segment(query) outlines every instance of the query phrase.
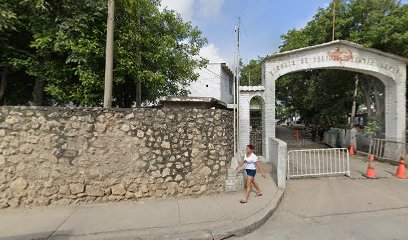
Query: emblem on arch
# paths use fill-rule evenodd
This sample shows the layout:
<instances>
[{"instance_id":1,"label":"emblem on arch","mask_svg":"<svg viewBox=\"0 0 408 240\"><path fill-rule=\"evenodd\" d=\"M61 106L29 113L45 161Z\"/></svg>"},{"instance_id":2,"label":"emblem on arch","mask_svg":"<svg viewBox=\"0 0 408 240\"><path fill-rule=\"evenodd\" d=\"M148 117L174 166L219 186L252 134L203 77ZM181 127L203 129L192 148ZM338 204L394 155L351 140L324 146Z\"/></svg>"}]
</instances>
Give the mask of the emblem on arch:
<instances>
[{"instance_id":1,"label":"emblem on arch","mask_svg":"<svg viewBox=\"0 0 408 240\"><path fill-rule=\"evenodd\" d=\"M351 61L353 58L353 53L351 50L344 48L337 48L327 52L331 60L336 61Z\"/></svg>"}]
</instances>

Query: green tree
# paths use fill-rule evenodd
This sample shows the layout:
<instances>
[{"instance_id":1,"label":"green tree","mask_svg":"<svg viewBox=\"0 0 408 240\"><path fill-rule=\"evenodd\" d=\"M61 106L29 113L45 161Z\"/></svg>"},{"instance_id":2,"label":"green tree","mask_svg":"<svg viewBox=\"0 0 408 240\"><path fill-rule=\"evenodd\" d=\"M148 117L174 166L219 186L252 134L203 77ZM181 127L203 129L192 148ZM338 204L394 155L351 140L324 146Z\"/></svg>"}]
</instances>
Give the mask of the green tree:
<instances>
[{"instance_id":1,"label":"green tree","mask_svg":"<svg viewBox=\"0 0 408 240\"><path fill-rule=\"evenodd\" d=\"M397 0L337 0L336 15L336 39L348 40L362 45L407 57L408 53L407 45L408 39L408 4L403 4ZM311 21L302 29L292 29L282 36L283 43L280 47L281 52L309 46L320 44L331 41L332 35L332 4L328 7L319 9Z\"/></svg>"},{"instance_id":2,"label":"green tree","mask_svg":"<svg viewBox=\"0 0 408 240\"><path fill-rule=\"evenodd\" d=\"M262 85L262 63L264 59L263 57L258 57L258 59L252 60L250 60L248 64L244 65L241 69L241 77L240 82L241 86L257 86Z\"/></svg>"},{"instance_id":3,"label":"green tree","mask_svg":"<svg viewBox=\"0 0 408 240\"><path fill-rule=\"evenodd\" d=\"M382 120L377 117L370 117L368 120L365 130L365 133L370 136L373 137L379 137L381 133L382 129L381 129L383 125L381 121Z\"/></svg>"},{"instance_id":4,"label":"green tree","mask_svg":"<svg viewBox=\"0 0 408 240\"><path fill-rule=\"evenodd\" d=\"M201 37L201 32L197 27L193 27L190 22L184 23L180 15L166 9L160 13L158 7L159 1L152 1L140 0L133 3L123 1L118 8L124 10L118 13L119 16L116 21L116 33L115 38L116 52L115 58L118 59L116 63L115 72L117 87L115 92L118 97L114 102L116 102L123 106L129 106L128 99L136 99L136 84L139 80L142 84L142 100L147 101L154 102L158 96L169 95L185 95L188 93L184 89L188 84L197 79L198 75L193 71L198 67L204 67L207 61L198 57L199 51L207 40Z\"/></svg>"},{"instance_id":5,"label":"green tree","mask_svg":"<svg viewBox=\"0 0 408 240\"><path fill-rule=\"evenodd\" d=\"M27 55L29 48L29 44L31 40L31 35L27 32L26 27L25 14L28 10L24 6L20 6L20 0L0 0L0 105L2 105L6 102L12 104L16 104L27 103L31 98L31 94L30 89L32 86L30 77L15 66L14 61L17 58L23 58Z\"/></svg>"},{"instance_id":6,"label":"green tree","mask_svg":"<svg viewBox=\"0 0 408 240\"><path fill-rule=\"evenodd\" d=\"M13 10L11 5L12 3L13 2L2 0L0 2L0 31L2 31L12 29L14 30L17 22L17 18L16 14Z\"/></svg>"},{"instance_id":7,"label":"green tree","mask_svg":"<svg viewBox=\"0 0 408 240\"><path fill-rule=\"evenodd\" d=\"M19 23L12 29L6 20L0 19L1 24L8 27L2 27L1 33L7 31L8 35L1 35L1 51L8 49L13 53L19 53L8 57L1 56L1 68L3 73L6 66L12 66L12 76L16 73L26 77L30 82L24 92L32 91L31 103L35 105L53 104L58 105L72 104L86 106L103 106L103 86L107 7L107 0L37 0L33 1L19 0L0 0L2 4L7 3L8 9L15 14ZM182 89L187 84L198 77L193 70L206 64L206 60L198 57L199 50L206 42L199 29L186 22L175 12L167 10L159 10L160 0L118 0L116 11L113 99L114 106L123 107L132 107L136 99L135 93L136 83L141 81L143 90L143 101L154 101L159 95L186 94ZM19 38L22 32L25 39L22 46L13 47L12 43ZM8 86L5 95L12 95Z\"/></svg>"}]
</instances>

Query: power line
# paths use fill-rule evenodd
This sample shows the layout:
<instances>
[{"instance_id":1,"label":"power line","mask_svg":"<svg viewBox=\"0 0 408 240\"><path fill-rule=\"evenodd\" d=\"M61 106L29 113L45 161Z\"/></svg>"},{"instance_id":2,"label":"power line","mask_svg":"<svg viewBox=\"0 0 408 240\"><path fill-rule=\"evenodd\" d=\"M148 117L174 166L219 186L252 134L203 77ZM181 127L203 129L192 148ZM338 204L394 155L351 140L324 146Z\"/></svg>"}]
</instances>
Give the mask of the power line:
<instances>
[{"instance_id":1,"label":"power line","mask_svg":"<svg viewBox=\"0 0 408 240\"><path fill-rule=\"evenodd\" d=\"M227 41L226 40L231 38L231 36L234 36L235 31L234 30L230 31L230 34L229 35L225 35L229 37L225 37L223 40L223 41Z\"/></svg>"},{"instance_id":2,"label":"power line","mask_svg":"<svg viewBox=\"0 0 408 240\"><path fill-rule=\"evenodd\" d=\"M244 22L242 21L242 17L240 18L240 22L242 25L243 31L246 37L249 39L249 36L248 36Z\"/></svg>"},{"instance_id":3,"label":"power line","mask_svg":"<svg viewBox=\"0 0 408 240\"><path fill-rule=\"evenodd\" d=\"M209 97L208 96L202 95L204 94L199 92L193 88L191 89L187 89L187 90L196 92L198 94L201 96L205 97ZM216 88L212 88L212 89L220 91L221 89ZM210 88L212 87L207 87Z\"/></svg>"},{"instance_id":4,"label":"power line","mask_svg":"<svg viewBox=\"0 0 408 240\"><path fill-rule=\"evenodd\" d=\"M222 83L215 80L219 79L217 78L213 77L215 78L200 78L196 81L205 80L207 80L213 83L220 84Z\"/></svg>"},{"instance_id":5,"label":"power line","mask_svg":"<svg viewBox=\"0 0 408 240\"><path fill-rule=\"evenodd\" d=\"M222 90L219 88L212 87L209 85L204 83L198 82L194 82L197 83L203 86L205 85L205 87L210 88L216 90Z\"/></svg>"},{"instance_id":6,"label":"power line","mask_svg":"<svg viewBox=\"0 0 408 240\"><path fill-rule=\"evenodd\" d=\"M217 84L221 84L223 82L217 81L219 79L215 77L211 78L212 77L206 78L200 78L202 77L198 78L195 82L205 81L209 81L209 82Z\"/></svg>"},{"instance_id":7,"label":"power line","mask_svg":"<svg viewBox=\"0 0 408 240\"><path fill-rule=\"evenodd\" d=\"M206 68L204 69L219 77L225 80L228 80L229 82L230 79L225 78L216 73L215 73L212 71Z\"/></svg>"}]
</instances>

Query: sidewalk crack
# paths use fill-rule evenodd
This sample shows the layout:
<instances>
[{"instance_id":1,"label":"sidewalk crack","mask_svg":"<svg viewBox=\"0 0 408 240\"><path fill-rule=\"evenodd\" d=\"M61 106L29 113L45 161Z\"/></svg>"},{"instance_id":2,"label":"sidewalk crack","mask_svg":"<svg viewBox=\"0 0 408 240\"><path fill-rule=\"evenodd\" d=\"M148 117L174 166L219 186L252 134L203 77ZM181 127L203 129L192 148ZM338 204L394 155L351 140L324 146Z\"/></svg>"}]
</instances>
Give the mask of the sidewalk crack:
<instances>
[{"instance_id":1,"label":"sidewalk crack","mask_svg":"<svg viewBox=\"0 0 408 240\"><path fill-rule=\"evenodd\" d=\"M73 216L73 215L77 210L78 209L74 209L69 215L69 216L66 217L57 227L53 232L52 230L52 232L46 239L48 240L52 238L50 237L54 237L53 236L64 223L67 222L68 219Z\"/></svg>"},{"instance_id":2,"label":"sidewalk crack","mask_svg":"<svg viewBox=\"0 0 408 240\"><path fill-rule=\"evenodd\" d=\"M179 200L177 200L178 214L178 225L182 224L181 223L181 213L180 209Z\"/></svg>"}]
</instances>

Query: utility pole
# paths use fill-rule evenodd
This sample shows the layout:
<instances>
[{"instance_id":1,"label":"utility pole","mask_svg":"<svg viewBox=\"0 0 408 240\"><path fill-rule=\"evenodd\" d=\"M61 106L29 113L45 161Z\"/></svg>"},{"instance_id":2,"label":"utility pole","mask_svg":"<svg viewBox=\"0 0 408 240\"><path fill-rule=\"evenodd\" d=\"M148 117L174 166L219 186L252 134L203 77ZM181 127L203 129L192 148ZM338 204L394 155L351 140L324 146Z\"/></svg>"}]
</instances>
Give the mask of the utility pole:
<instances>
[{"instance_id":1,"label":"utility pole","mask_svg":"<svg viewBox=\"0 0 408 240\"><path fill-rule=\"evenodd\" d=\"M237 130L236 122L237 108L236 87L236 76L234 76L233 85L233 105L234 103L233 112L233 129L234 139L233 137L234 143L234 156L237 157L238 157L237 150L237 139L236 128Z\"/></svg>"},{"instance_id":2,"label":"utility pole","mask_svg":"<svg viewBox=\"0 0 408 240\"><path fill-rule=\"evenodd\" d=\"M141 108L142 103L141 92L141 83L140 78L138 81L137 79L136 86L136 106L137 108Z\"/></svg>"},{"instance_id":3,"label":"utility pole","mask_svg":"<svg viewBox=\"0 0 408 240\"><path fill-rule=\"evenodd\" d=\"M249 77L248 82L249 80L249 85L247 86L251 86L251 73L249 71Z\"/></svg>"},{"instance_id":4,"label":"utility pole","mask_svg":"<svg viewBox=\"0 0 408 240\"><path fill-rule=\"evenodd\" d=\"M332 37L332 41L335 41L335 35L336 19L336 0L333 0L333 22Z\"/></svg>"},{"instance_id":5,"label":"utility pole","mask_svg":"<svg viewBox=\"0 0 408 240\"><path fill-rule=\"evenodd\" d=\"M235 64L236 62L235 70L236 90L235 88L236 94L236 105L235 103L236 111L236 119L233 121L236 121L235 128L235 135L237 139L236 142L236 151L240 151L239 130L239 119L240 119L239 115L239 111L240 103L239 105L240 91L239 92L240 84L240 16L238 19L238 25L237 25L235 30L236 36L236 57Z\"/></svg>"},{"instance_id":6,"label":"utility pole","mask_svg":"<svg viewBox=\"0 0 408 240\"><path fill-rule=\"evenodd\" d=\"M104 108L111 108L112 106L112 101L113 69L113 65L114 31L114 24L115 4L115 0L108 0L108 12L107 27L106 50L105 76L104 97Z\"/></svg>"},{"instance_id":7,"label":"utility pole","mask_svg":"<svg viewBox=\"0 0 408 240\"><path fill-rule=\"evenodd\" d=\"M3 67L3 70L1 75L0 84L0 106L5 105L5 100L4 95L5 97L5 92L7 84L7 81L8 69L7 65Z\"/></svg>"},{"instance_id":8,"label":"utility pole","mask_svg":"<svg viewBox=\"0 0 408 240\"><path fill-rule=\"evenodd\" d=\"M136 106L137 108L141 108L142 101L141 84L142 86L141 81L140 76L138 80L137 78L136 87ZM137 6L137 15L138 19L137 24L138 22L137 28L138 34L140 37L141 33L141 13L140 8L141 7ZM136 50L138 55L137 59L139 67L141 66L141 54L139 45L138 45Z\"/></svg>"},{"instance_id":9,"label":"utility pole","mask_svg":"<svg viewBox=\"0 0 408 240\"><path fill-rule=\"evenodd\" d=\"M234 71L233 90L233 101L234 105L233 112L233 123L234 141L234 153L235 157L239 157L239 155L237 151L237 137L238 139L237 130L237 82L236 77L237 79L236 72L236 66L234 66ZM234 65L236 65L236 57L234 60ZM234 36L234 45L236 38L234 34ZM235 26L235 34L237 30Z\"/></svg>"}]
</instances>

